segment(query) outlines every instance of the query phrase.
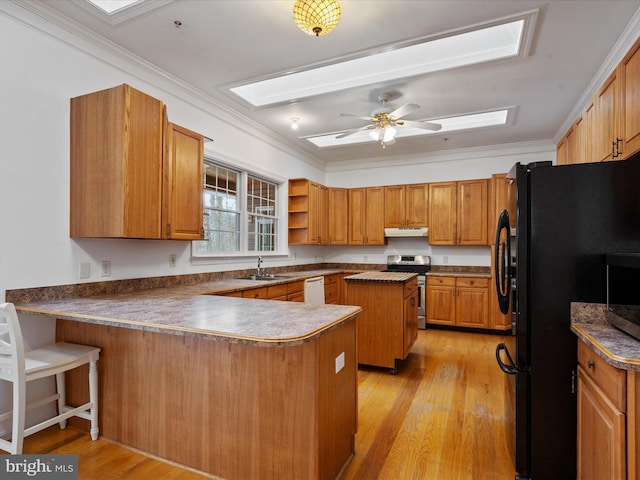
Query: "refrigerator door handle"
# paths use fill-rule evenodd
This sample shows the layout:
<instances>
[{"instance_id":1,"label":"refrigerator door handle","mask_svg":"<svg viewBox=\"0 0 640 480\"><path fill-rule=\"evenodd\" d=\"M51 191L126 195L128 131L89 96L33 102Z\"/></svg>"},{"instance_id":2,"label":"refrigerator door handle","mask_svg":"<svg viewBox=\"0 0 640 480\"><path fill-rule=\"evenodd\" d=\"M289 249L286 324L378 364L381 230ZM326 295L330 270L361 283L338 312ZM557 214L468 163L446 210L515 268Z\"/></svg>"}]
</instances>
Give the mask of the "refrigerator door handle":
<instances>
[{"instance_id":1,"label":"refrigerator door handle","mask_svg":"<svg viewBox=\"0 0 640 480\"><path fill-rule=\"evenodd\" d=\"M509 263L511 258L510 231L510 224L509 215L507 210L503 210L499 217L496 233L495 251L494 266L495 270L494 274L495 278L498 301L501 312L506 315L509 310L510 297L511 287L511 271ZM507 233L504 241L501 235L504 230Z\"/></svg>"},{"instance_id":2,"label":"refrigerator door handle","mask_svg":"<svg viewBox=\"0 0 640 480\"><path fill-rule=\"evenodd\" d=\"M499 343L496 349L496 358L499 366L502 371L508 374L516 374L518 371L517 367L514 362L508 350L506 345L503 343ZM502 360L501 355L501 350L505 352L509 364L505 364Z\"/></svg>"}]
</instances>

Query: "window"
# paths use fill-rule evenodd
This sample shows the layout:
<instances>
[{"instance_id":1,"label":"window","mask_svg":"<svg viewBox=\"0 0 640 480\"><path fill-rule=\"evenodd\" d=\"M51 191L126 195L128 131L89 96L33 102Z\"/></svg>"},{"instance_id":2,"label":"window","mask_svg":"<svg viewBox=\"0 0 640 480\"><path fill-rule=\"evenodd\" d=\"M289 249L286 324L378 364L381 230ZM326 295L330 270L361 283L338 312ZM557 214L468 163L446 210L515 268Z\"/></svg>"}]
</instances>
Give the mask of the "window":
<instances>
[{"instance_id":1,"label":"window","mask_svg":"<svg viewBox=\"0 0 640 480\"><path fill-rule=\"evenodd\" d=\"M205 161L204 170L204 217L203 222L205 240L193 242L193 256L239 255L252 253L277 252L279 247L279 226L277 192L278 194L278 184L249 172L237 170L209 161Z\"/></svg>"}]
</instances>

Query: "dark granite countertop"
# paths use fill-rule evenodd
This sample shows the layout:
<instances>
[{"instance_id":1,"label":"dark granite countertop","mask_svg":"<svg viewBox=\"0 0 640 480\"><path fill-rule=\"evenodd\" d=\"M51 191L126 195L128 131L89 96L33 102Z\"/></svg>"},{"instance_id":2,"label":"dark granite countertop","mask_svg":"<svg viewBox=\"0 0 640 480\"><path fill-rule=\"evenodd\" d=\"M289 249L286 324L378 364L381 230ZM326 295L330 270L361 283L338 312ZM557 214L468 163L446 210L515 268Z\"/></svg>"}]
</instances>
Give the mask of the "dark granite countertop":
<instances>
[{"instance_id":1,"label":"dark granite countertop","mask_svg":"<svg viewBox=\"0 0 640 480\"><path fill-rule=\"evenodd\" d=\"M640 370L640 342L634 338L609 324L605 317L606 306L603 304L571 303L571 330L609 364L617 368L628 370Z\"/></svg>"}]
</instances>

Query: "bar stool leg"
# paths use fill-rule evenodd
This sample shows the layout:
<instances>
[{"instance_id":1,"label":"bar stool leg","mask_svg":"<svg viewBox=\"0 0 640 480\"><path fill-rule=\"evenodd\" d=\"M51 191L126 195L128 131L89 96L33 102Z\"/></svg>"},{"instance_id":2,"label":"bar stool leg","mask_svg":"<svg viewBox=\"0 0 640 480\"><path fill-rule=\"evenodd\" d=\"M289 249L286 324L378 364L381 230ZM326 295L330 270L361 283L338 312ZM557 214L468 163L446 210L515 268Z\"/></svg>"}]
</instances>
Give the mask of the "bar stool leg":
<instances>
[{"instance_id":1,"label":"bar stool leg","mask_svg":"<svg viewBox=\"0 0 640 480\"><path fill-rule=\"evenodd\" d=\"M93 404L90 412L91 416L91 425L90 432L92 440L94 441L98 439L99 430L98 421L98 382L97 363L95 359L89 362L89 390L90 402Z\"/></svg>"},{"instance_id":2,"label":"bar stool leg","mask_svg":"<svg viewBox=\"0 0 640 480\"><path fill-rule=\"evenodd\" d=\"M58 414L64 413L66 405L66 391L65 376L65 372L61 372L56 374L56 385L58 400ZM60 420L59 425L61 429L65 429L67 425L67 419L65 419L61 421Z\"/></svg>"}]
</instances>

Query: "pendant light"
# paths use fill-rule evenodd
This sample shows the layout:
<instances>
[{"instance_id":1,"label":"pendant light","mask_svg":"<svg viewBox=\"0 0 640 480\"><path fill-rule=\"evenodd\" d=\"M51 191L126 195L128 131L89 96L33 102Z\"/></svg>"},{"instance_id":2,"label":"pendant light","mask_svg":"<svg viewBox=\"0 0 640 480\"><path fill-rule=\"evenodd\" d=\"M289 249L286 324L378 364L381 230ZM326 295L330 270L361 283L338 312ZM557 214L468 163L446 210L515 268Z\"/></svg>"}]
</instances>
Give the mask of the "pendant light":
<instances>
[{"instance_id":1,"label":"pendant light","mask_svg":"<svg viewBox=\"0 0 640 480\"><path fill-rule=\"evenodd\" d=\"M338 23L340 19L341 11L339 3L335 0L297 0L293 7L293 13L294 21L302 31L308 34L317 36L326 34L332 31Z\"/></svg>"}]
</instances>

